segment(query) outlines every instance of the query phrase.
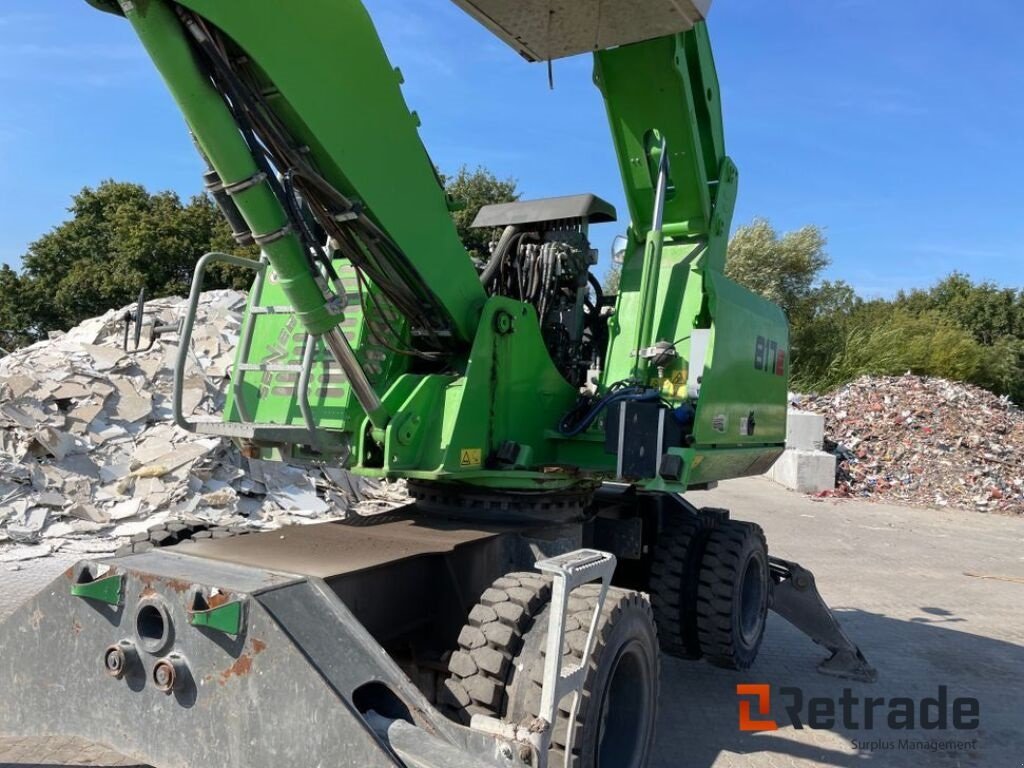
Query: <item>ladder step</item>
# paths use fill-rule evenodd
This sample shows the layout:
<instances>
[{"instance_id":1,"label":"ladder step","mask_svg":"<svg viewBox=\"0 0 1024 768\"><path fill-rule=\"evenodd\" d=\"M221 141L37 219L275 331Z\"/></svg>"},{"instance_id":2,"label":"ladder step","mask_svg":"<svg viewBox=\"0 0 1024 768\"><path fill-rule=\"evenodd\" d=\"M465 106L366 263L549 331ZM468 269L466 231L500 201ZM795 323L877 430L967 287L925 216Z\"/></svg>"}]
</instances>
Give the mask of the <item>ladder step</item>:
<instances>
[{"instance_id":1,"label":"ladder step","mask_svg":"<svg viewBox=\"0 0 1024 768\"><path fill-rule=\"evenodd\" d=\"M252 315L294 315L295 313L294 309L289 305L285 305L283 306L253 306L250 311Z\"/></svg>"},{"instance_id":2,"label":"ladder step","mask_svg":"<svg viewBox=\"0 0 1024 768\"><path fill-rule=\"evenodd\" d=\"M551 574L557 578L564 578L566 582L566 588L569 592L576 587L597 579L609 578L614 571L617 559L609 553L597 550L581 549L551 558L537 561L535 566L538 570Z\"/></svg>"},{"instance_id":3,"label":"ladder step","mask_svg":"<svg viewBox=\"0 0 1024 768\"><path fill-rule=\"evenodd\" d=\"M294 373L301 373L304 367L299 364L294 365L274 364L239 364L235 366L235 371L250 372Z\"/></svg>"},{"instance_id":4,"label":"ladder step","mask_svg":"<svg viewBox=\"0 0 1024 768\"><path fill-rule=\"evenodd\" d=\"M323 447L335 447L343 444L342 435L328 430L321 430L315 435L304 426L293 426L276 424L203 421L195 424L196 433L202 435L289 445L319 445Z\"/></svg>"}]
</instances>

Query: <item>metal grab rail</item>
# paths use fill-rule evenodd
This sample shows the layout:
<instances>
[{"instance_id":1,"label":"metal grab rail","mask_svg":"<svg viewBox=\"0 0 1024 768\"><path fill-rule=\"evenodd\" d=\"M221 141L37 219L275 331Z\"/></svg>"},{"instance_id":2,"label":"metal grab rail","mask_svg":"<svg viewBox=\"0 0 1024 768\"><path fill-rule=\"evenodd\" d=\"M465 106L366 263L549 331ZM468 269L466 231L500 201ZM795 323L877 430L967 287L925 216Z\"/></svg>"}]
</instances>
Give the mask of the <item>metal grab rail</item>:
<instances>
[{"instance_id":1,"label":"metal grab rail","mask_svg":"<svg viewBox=\"0 0 1024 768\"><path fill-rule=\"evenodd\" d=\"M258 272L249 309L244 322L240 339L242 353L239 358L247 358L252 342L256 315L251 308L260 300L269 264L265 256L258 261L219 252L211 252L203 256L196 264L188 303L180 334L178 352L174 368L172 405L173 417L176 425L192 433L200 432L198 423L187 418L183 410L184 379L191 348L191 340L208 267L214 263L224 263ZM308 394L316 340L307 335L303 358L301 374L296 385L300 408L305 424L304 429L290 427L286 425L266 425L278 431L277 437L293 437L300 431L308 434L310 445L318 448L321 442L316 429ZM241 386L245 371L236 371L232 379L234 401L243 422L239 429L223 423L223 434L233 437L249 437L244 425L249 425L254 435L257 428L245 405Z\"/></svg>"}]
</instances>

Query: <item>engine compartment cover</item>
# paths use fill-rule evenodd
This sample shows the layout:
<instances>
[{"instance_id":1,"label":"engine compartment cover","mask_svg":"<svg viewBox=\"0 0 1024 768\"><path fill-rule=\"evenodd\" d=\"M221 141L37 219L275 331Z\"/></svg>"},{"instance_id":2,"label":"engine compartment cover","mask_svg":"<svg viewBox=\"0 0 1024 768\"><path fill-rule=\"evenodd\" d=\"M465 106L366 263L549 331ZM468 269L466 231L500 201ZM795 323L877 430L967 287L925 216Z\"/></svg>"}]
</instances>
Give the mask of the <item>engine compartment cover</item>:
<instances>
[{"instance_id":1,"label":"engine compartment cover","mask_svg":"<svg viewBox=\"0 0 1024 768\"><path fill-rule=\"evenodd\" d=\"M456 4L469 13L528 60L535 61L555 59L614 47L686 31L707 17L712 0L453 0Z\"/></svg>"}]
</instances>

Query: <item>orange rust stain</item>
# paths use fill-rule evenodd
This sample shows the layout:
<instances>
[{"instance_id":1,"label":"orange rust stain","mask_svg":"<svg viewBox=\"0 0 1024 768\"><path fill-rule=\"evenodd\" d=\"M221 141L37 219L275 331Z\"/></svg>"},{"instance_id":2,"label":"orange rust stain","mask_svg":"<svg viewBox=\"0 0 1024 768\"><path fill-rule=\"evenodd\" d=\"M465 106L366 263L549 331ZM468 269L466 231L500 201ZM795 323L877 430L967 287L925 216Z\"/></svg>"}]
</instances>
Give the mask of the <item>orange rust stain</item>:
<instances>
[{"instance_id":1,"label":"orange rust stain","mask_svg":"<svg viewBox=\"0 0 1024 768\"><path fill-rule=\"evenodd\" d=\"M78 620L73 621L72 629L74 634L79 635L83 628L81 624Z\"/></svg>"},{"instance_id":2,"label":"orange rust stain","mask_svg":"<svg viewBox=\"0 0 1024 768\"><path fill-rule=\"evenodd\" d=\"M188 591L192 585L188 582L179 579L158 577L150 574L134 571L132 573L143 585L146 589L154 589L154 582L159 585L165 585L173 591L180 593Z\"/></svg>"},{"instance_id":3,"label":"orange rust stain","mask_svg":"<svg viewBox=\"0 0 1024 768\"><path fill-rule=\"evenodd\" d=\"M142 591L140 595L140 599L145 599L157 596L156 590L151 586L146 586L146 588Z\"/></svg>"},{"instance_id":4,"label":"orange rust stain","mask_svg":"<svg viewBox=\"0 0 1024 768\"><path fill-rule=\"evenodd\" d=\"M252 647L254 654L258 654L263 652L267 647L265 643L257 639L253 639L252 643Z\"/></svg>"},{"instance_id":5,"label":"orange rust stain","mask_svg":"<svg viewBox=\"0 0 1024 768\"><path fill-rule=\"evenodd\" d=\"M229 681L231 677L244 677L251 673L252 667L252 660L249 655L244 654L230 667L221 673L220 678L220 684L223 685Z\"/></svg>"},{"instance_id":6,"label":"orange rust stain","mask_svg":"<svg viewBox=\"0 0 1024 768\"><path fill-rule=\"evenodd\" d=\"M181 593L187 592L192 587L191 583L178 579L171 578L161 579L169 588L176 592Z\"/></svg>"},{"instance_id":7,"label":"orange rust stain","mask_svg":"<svg viewBox=\"0 0 1024 768\"><path fill-rule=\"evenodd\" d=\"M224 593L220 593L215 595L211 595L207 601L210 608L212 609L220 607L228 603L230 599L230 595Z\"/></svg>"}]
</instances>

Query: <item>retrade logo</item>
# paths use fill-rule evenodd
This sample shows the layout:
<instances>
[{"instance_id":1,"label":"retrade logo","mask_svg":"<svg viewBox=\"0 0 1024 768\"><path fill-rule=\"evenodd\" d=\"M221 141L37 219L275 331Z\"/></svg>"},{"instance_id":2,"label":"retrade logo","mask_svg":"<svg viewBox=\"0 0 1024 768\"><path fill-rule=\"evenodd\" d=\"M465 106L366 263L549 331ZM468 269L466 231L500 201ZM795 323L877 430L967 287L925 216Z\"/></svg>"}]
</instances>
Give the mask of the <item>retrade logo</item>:
<instances>
[{"instance_id":1,"label":"retrade logo","mask_svg":"<svg viewBox=\"0 0 1024 768\"><path fill-rule=\"evenodd\" d=\"M971 731L979 728L981 713L980 701L973 697L952 697L946 685L939 685L936 695L919 698L905 697L859 697L849 688L844 688L838 697L818 696L806 697L802 688L783 686L778 691L787 724L797 729L831 729L837 726L853 731L872 731L880 727L894 731L939 730ZM740 731L750 732L779 730L780 725L772 716L772 690L769 684L739 684L735 687L738 698L738 727Z\"/></svg>"},{"instance_id":2,"label":"retrade logo","mask_svg":"<svg viewBox=\"0 0 1024 768\"><path fill-rule=\"evenodd\" d=\"M739 712L738 716L739 730L752 732L778 730L778 725L775 720L764 717L770 714L771 704L771 690L769 684L738 684L735 689L739 699ZM751 707L756 704L756 713L760 719L755 719Z\"/></svg>"}]
</instances>

